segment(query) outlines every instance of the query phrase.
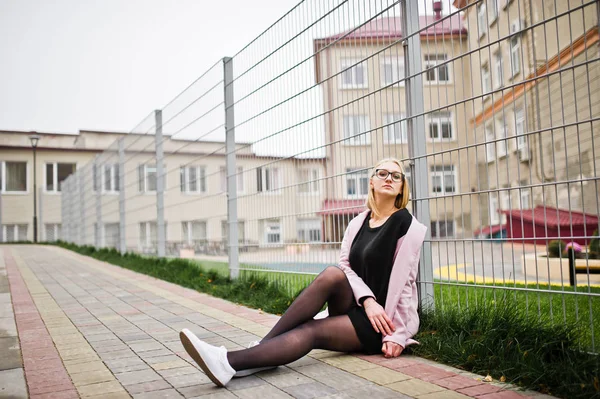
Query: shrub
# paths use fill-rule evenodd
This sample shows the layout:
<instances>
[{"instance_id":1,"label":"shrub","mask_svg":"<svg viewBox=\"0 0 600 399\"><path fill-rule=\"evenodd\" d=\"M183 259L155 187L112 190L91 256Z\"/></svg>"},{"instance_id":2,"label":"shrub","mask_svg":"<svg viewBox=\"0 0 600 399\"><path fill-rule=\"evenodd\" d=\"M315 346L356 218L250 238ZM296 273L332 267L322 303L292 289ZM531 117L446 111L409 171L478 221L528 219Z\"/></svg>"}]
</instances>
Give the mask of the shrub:
<instances>
[{"instance_id":1,"label":"shrub","mask_svg":"<svg viewBox=\"0 0 600 399\"><path fill-rule=\"evenodd\" d=\"M565 256L565 248L566 244L560 240L552 240L554 241L550 241L547 247L548 257L556 257Z\"/></svg>"}]
</instances>

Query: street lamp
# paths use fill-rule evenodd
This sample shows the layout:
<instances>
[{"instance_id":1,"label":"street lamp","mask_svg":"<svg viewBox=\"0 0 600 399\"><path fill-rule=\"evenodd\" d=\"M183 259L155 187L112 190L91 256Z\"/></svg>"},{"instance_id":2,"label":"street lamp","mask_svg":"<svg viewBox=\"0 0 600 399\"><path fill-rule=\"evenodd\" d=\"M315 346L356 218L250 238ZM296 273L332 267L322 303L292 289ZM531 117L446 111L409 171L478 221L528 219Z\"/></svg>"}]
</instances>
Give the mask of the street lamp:
<instances>
[{"instance_id":1,"label":"street lamp","mask_svg":"<svg viewBox=\"0 0 600 399\"><path fill-rule=\"evenodd\" d=\"M37 183L36 172L36 150L40 136L36 134L32 134L34 135L29 136L33 150L33 208L34 212L33 217L33 227L34 243L37 243L37 237L38 239L37 230L37 204L36 200L37 194L37 188L36 181Z\"/></svg>"}]
</instances>

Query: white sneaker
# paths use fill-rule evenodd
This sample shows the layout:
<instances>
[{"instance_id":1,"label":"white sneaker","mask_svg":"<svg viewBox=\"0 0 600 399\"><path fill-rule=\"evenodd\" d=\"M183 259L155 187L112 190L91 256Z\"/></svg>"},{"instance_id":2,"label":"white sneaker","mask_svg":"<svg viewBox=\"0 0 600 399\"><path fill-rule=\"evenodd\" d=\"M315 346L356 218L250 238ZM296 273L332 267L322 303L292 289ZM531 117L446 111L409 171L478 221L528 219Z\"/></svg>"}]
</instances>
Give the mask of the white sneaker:
<instances>
[{"instance_id":1,"label":"white sneaker","mask_svg":"<svg viewBox=\"0 0 600 399\"><path fill-rule=\"evenodd\" d=\"M202 341L187 329L183 329L180 333L180 339L186 351L216 385L222 387L228 383L236 372L230 365L227 359L227 351L223 346L219 347L210 345Z\"/></svg>"},{"instance_id":2,"label":"white sneaker","mask_svg":"<svg viewBox=\"0 0 600 399\"><path fill-rule=\"evenodd\" d=\"M233 378L237 378L244 377L251 375L252 375L261 371L273 369L277 367L278 366L268 366L266 367L261 367L243 370L237 371ZM248 344L248 348L251 348L260 344L260 341L252 341Z\"/></svg>"}]
</instances>

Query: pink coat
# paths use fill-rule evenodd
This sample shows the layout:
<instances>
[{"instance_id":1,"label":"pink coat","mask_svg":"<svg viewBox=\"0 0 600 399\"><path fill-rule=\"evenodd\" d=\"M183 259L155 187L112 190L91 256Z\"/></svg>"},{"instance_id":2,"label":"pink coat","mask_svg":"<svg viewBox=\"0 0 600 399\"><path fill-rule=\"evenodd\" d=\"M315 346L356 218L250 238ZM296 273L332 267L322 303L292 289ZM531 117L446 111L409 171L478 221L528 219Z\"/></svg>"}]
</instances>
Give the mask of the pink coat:
<instances>
[{"instance_id":1,"label":"pink coat","mask_svg":"<svg viewBox=\"0 0 600 399\"><path fill-rule=\"evenodd\" d=\"M425 236L427 228L413 217L412 222L406 234L398 240L394 257L394 263L390 277L386 300L385 312L392 321L396 329L392 336L383 336L383 342L390 341L397 343L403 347L419 342L411 339L418 330L419 324L419 318L417 312L418 298L416 280L421 249ZM345 272L353 291L355 298L360 307L359 299L366 296L376 297L366 284L351 268L349 262L350 247L369 212L367 209L351 220L346 230L341 246L341 252L338 267Z\"/></svg>"}]
</instances>

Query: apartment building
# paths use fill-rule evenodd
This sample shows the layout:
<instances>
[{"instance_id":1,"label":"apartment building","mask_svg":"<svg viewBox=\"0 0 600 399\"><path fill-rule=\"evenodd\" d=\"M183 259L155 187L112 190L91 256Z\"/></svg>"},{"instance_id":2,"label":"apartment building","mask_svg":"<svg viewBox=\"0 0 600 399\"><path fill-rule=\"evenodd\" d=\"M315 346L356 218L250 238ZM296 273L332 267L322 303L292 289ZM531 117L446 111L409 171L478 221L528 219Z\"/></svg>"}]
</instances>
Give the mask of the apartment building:
<instances>
[{"instance_id":1,"label":"apartment building","mask_svg":"<svg viewBox=\"0 0 600 399\"><path fill-rule=\"evenodd\" d=\"M88 131L81 131L77 134L37 133L40 137L36 151L38 241L50 241L68 236L80 244L117 247L120 240L120 186L124 187L124 207L126 216L125 237L127 249L150 253L156 251L157 231L155 138L151 135L128 134ZM321 226L318 215L307 206L307 197L320 204L321 185L312 178L324 174L324 159L284 159L256 156L248 144L237 143L238 228L240 243L246 250L259 246L272 246L290 242L321 241ZM176 253L181 247L194 247L198 252L223 254L227 246L227 207L225 149L222 142L176 140L165 137L163 144L165 177L164 212L168 253ZM33 150L29 139L31 132L0 132L0 215L2 227L2 241L33 240ZM286 214L300 215L282 220L272 215L284 214L273 211L284 210ZM75 189L67 203L62 201L63 191ZM124 160L119 160L119 144L124 148ZM76 224L62 225L69 220L78 220Z\"/></svg>"},{"instance_id":2,"label":"apartment building","mask_svg":"<svg viewBox=\"0 0 600 399\"><path fill-rule=\"evenodd\" d=\"M325 238L334 241L340 240L349 220L363 208L367 194L370 168L380 158L392 156L404 161L409 158L406 112L405 71L400 16L382 16L354 29L314 41L316 81L322 86L324 110L326 114L327 174L329 178L326 196L321 212L325 220ZM460 193L469 191L470 183L464 175L469 166L454 150L465 143L464 133L470 117L464 105L456 103L466 95L464 77L469 75L471 66L463 55L467 48L467 32L459 15L441 16L441 3L437 3L436 14L420 17L424 97L428 171L432 237L469 235L472 228L470 218L465 219ZM409 182L411 177L407 162L405 166Z\"/></svg>"},{"instance_id":3,"label":"apartment building","mask_svg":"<svg viewBox=\"0 0 600 399\"><path fill-rule=\"evenodd\" d=\"M470 56L471 75L468 79L473 91L473 110L469 128L475 131L477 143L486 143L484 151L478 153L476 165L478 180L471 183L479 190L490 190L489 194L479 196L479 219L481 224L475 233L486 237L507 229L509 237L519 237L520 226L506 226L507 218L544 225L541 216L550 212L558 219L560 210L575 212L576 216L598 214L600 193L596 179L600 155L597 150L600 139L600 126L597 118L600 113L599 75L598 16L595 3L534 0L530 1L486 0L478 1L454 1L455 7L465 8L464 17L468 32L469 49L474 50ZM538 207L546 208L543 212L531 210Z\"/></svg>"}]
</instances>

